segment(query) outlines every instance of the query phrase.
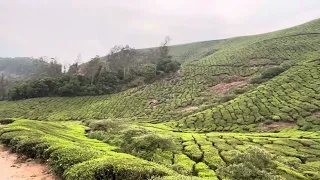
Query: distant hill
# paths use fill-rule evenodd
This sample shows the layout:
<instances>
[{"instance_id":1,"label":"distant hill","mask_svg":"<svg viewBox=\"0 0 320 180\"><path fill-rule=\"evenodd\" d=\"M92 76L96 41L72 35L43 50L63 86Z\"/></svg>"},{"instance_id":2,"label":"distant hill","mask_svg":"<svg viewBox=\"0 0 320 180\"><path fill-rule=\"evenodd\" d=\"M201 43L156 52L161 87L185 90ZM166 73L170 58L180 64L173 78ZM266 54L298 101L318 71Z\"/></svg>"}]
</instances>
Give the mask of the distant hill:
<instances>
[{"instance_id":1,"label":"distant hill","mask_svg":"<svg viewBox=\"0 0 320 180\"><path fill-rule=\"evenodd\" d=\"M0 57L0 73L4 73L5 75L12 76L31 76L37 73L39 65L38 63L43 63L45 62L40 62L36 59L28 57L24 57L8 58Z\"/></svg>"}]
</instances>

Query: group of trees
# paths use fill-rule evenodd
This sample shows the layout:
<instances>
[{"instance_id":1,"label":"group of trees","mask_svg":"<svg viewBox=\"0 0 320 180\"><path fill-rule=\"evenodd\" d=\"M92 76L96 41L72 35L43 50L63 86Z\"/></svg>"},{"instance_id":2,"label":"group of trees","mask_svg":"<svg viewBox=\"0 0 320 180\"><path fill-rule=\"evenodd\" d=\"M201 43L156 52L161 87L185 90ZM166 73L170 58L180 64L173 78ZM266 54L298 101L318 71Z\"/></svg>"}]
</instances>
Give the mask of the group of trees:
<instances>
[{"instance_id":1,"label":"group of trees","mask_svg":"<svg viewBox=\"0 0 320 180\"><path fill-rule=\"evenodd\" d=\"M8 95L9 89L21 84L23 82L30 79L50 77L58 77L62 75L62 65L60 64L53 58L50 59L46 57L42 57L38 59L23 57L19 58L0 58L0 100L8 99Z\"/></svg>"},{"instance_id":2,"label":"group of trees","mask_svg":"<svg viewBox=\"0 0 320 180\"><path fill-rule=\"evenodd\" d=\"M127 45L125 46L117 46L113 47L108 55L104 57L97 56L93 58L87 63L81 65L77 62L71 65L67 71L63 72L62 67L55 59L51 59L47 64L39 63L39 69L38 78L29 80L10 89L8 94L10 100L17 100L37 97L54 96L75 96L108 94L117 92L146 83L150 83L168 74L178 71L180 67L180 63L173 61L169 53L168 45L171 39L167 37L160 47L152 49L147 52L135 49ZM45 61L43 58L39 62Z\"/></svg>"}]
</instances>

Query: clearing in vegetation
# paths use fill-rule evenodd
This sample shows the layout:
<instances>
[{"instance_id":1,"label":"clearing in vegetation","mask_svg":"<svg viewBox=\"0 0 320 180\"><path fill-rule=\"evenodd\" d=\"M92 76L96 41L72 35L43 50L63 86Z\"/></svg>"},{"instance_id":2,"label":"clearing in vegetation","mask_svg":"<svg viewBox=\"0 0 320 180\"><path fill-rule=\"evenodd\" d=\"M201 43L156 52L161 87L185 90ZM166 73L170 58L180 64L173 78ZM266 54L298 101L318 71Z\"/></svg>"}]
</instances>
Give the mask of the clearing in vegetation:
<instances>
[{"instance_id":1,"label":"clearing in vegetation","mask_svg":"<svg viewBox=\"0 0 320 180\"><path fill-rule=\"evenodd\" d=\"M195 43L169 47L169 51L174 60L182 64L180 70L166 81L160 80L150 84L134 87L118 93L98 96L64 97L50 97L36 98L17 101L0 101L0 125L0 141L8 146L15 152L22 153L30 157L48 161L54 173L67 180L80 179L168 179L237 179L263 179L316 180L320 179L320 61L320 19L291 28L266 34ZM253 157L260 159L269 166L261 167L254 161L247 161ZM254 167L248 176L240 177L238 173L246 171L249 167Z\"/></svg>"}]
</instances>

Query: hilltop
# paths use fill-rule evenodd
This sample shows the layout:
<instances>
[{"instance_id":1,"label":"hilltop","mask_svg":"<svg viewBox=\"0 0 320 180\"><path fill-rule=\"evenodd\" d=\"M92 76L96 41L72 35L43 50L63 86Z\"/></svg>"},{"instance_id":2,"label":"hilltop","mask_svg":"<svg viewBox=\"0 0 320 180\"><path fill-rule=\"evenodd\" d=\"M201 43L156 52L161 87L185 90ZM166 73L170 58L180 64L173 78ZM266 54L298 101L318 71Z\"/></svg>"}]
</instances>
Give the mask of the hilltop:
<instances>
[{"instance_id":1,"label":"hilltop","mask_svg":"<svg viewBox=\"0 0 320 180\"><path fill-rule=\"evenodd\" d=\"M286 179L319 179L320 147L320 19L290 28L270 33L212 41L199 42L168 47L170 56L181 64L181 69L172 75L154 82L109 95L72 97L47 97L13 101L0 101L0 118L13 118L14 122L0 129L0 140L23 153L31 153L33 157L45 159L50 158L55 172L67 179L102 179L100 172L108 177L132 179L147 179L153 176L162 176L187 178L182 176L197 176L202 178L223 179L217 174L219 169L233 164L232 158L235 152L245 152L251 145L260 147L270 153L276 164L276 174ZM76 150L80 152L80 156L70 153ZM146 53L151 48L138 50ZM83 134L88 131L88 137ZM59 162L64 167L58 167ZM132 173L129 178L126 173ZM122 164L124 160L129 164ZM84 125L79 125L79 120ZM73 160L70 164L69 159Z\"/></svg>"}]
</instances>

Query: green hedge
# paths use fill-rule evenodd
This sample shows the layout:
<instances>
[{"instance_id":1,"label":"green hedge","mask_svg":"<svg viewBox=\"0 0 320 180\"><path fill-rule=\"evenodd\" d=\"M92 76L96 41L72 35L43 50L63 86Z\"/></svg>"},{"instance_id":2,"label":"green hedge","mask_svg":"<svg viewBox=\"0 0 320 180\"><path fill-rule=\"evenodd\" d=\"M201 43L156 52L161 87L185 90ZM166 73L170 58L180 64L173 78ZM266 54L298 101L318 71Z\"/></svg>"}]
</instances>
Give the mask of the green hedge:
<instances>
[{"instance_id":1,"label":"green hedge","mask_svg":"<svg viewBox=\"0 0 320 180\"><path fill-rule=\"evenodd\" d=\"M67 179L111 179L114 177L117 179L146 179L155 176L165 176L177 174L175 172L161 165L144 160L138 158L130 155L114 152L116 148L97 140L86 138L85 133L86 127L74 123L50 122L44 122L28 120L16 120L15 122L4 127L0 127L0 141L8 146L13 150L32 158L39 158L43 160L49 160L49 163L54 173Z\"/></svg>"}]
</instances>

